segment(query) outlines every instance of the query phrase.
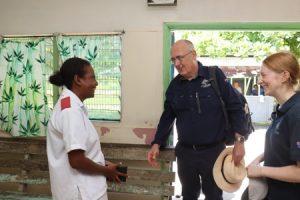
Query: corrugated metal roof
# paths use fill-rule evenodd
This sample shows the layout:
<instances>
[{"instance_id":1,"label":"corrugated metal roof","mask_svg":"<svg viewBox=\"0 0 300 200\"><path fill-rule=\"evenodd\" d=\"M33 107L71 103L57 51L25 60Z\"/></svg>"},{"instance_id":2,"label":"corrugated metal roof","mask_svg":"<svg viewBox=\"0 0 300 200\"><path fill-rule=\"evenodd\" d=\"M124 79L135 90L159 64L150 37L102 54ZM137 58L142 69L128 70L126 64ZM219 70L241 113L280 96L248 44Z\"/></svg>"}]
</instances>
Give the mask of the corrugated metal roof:
<instances>
[{"instance_id":1,"label":"corrugated metal roof","mask_svg":"<svg viewBox=\"0 0 300 200\"><path fill-rule=\"evenodd\" d=\"M258 75L260 69L261 63L254 58L248 58L228 57L220 58L202 57L198 57L198 60L204 65L209 66L216 65L220 67L223 71L227 77L239 78L248 77L253 77Z\"/></svg>"}]
</instances>

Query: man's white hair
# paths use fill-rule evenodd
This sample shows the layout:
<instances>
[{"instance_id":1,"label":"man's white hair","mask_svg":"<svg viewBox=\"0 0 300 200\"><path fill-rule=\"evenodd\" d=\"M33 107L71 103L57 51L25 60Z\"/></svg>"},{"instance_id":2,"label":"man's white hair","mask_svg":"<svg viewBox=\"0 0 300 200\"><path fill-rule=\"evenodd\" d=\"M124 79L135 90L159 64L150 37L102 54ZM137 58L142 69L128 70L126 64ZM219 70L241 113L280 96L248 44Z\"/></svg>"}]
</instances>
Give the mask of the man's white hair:
<instances>
[{"instance_id":1,"label":"man's white hair","mask_svg":"<svg viewBox=\"0 0 300 200\"><path fill-rule=\"evenodd\" d=\"M183 42L187 45L189 50L192 51L194 51L195 50L194 45L190 40L185 39L181 39L181 40L176 41L176 43L179 42Z\"/></svg>"}]
</instances>

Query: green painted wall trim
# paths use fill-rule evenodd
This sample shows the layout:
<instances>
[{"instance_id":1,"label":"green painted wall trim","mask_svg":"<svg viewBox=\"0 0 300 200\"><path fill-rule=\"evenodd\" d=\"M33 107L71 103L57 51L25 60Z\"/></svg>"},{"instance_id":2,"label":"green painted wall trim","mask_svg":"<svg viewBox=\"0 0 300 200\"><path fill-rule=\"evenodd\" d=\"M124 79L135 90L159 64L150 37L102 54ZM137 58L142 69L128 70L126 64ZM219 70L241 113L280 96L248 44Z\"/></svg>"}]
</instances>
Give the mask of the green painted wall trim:
<instances>
[{"instance_id":1,"label":"green painted wall trim","mask_svg":"<svg viewBox=\"0 0 300 200\"><path fill-rule=\"evenodd\" d=\"M171 38L171 30L169 26L165 26L164 24L163 31L163 96L165 99L165 93L168 86L171 80L171 69L170 56Z\"/></svg>"},{"instance_id":2,"label":"green painted wall trim","mask_svg":"<svg viewBox=\"0 0 300 200\"><path fill-rule=\"evenodd\" d=\"M57 37L54 37L53 40L53 70L54 72L59 70L60 69L59 62L59 52L57 44ZM53 107L54 107L56 103L59 98L59 87L58 87L54 85L53 86Z\"/></svg>"},{"instance_id":3,"label":"green painted wall trim","mask_svg":"<svg viewBox=\"0 0 300 200\"><path fill-rule=\"evenodd\" d=\"M300 22L225 22L205 23L201 23L179 22L164 22L163 25L163 96L164 96L167 88L171 80L171 65L169 61L170 59L171 36L171 32L175 30L247 30L251 31L274 30L300 31Z\"/></svg>"},{"instance_id":4,"label":"green painted wall trim","mask_svg":"<svg viewBox=\"0 0 300 200\"><path fill-rule=\"evenodd\" d=\"M230 22L226 23L228 22L221 23L223 22L209 23L194 23L174 22L166 22L163 26L167 26L169 30L222 30L249 30L253 31L257 30L261 31L262 30L300 30L300 22Z\"/></svg>"}]
</instances>

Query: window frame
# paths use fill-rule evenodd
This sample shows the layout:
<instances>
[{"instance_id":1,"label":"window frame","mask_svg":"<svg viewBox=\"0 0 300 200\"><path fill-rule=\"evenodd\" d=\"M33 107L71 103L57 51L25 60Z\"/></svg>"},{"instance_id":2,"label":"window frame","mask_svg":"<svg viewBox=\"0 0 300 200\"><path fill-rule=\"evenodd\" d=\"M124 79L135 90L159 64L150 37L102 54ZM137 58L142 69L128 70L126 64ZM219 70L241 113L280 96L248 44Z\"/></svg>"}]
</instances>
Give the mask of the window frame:
<instances>
[{"instance_id":1,"label":"window frame","mask_svg":"<svg viewBox=\"0 0 300 200\"><path fill-rule=\"evenodd\" d=\"M60 59L59 50L57 44L57 34L40 34L36 35L4 35L1 37L6 38L18 38L16 39L28 38L43 37L52 39L52 65L53 73L58 70L59 70L60 66ZM121 38L121 46L120 51L122 55L122 37L124 33L125 35L125 31L120 31L118 32L110 32L88 33L78 33L62 34L60 35L67 36L81 36L85 37L94 36L120 36ZM103 121L116 122L120 122L122 118L122 95L121 86L122 72L120 69L120 97L119 95L120 103L119 118L117 119L111 119L102 117L96 118L95 117L91 118L90 119L94 121ZM53 105L49 107L54 107L58 100L60 95L61 87L58 87L54 85L52 85L52 96L50 95L49 94L48 98L52 98ZM122 67L122 56L120 56L120 61Z\"/></svg>"}]
</instances>

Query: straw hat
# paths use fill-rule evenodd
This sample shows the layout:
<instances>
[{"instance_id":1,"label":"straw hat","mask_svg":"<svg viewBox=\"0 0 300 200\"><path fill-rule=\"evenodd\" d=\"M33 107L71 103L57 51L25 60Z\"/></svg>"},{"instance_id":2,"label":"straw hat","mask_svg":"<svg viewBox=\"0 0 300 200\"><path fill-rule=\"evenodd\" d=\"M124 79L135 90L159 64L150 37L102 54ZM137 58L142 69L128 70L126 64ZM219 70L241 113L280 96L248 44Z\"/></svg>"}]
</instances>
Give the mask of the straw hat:
<instances>
[{"instance_id":1,"label":"straw hat","mask_svg":"<svg viewBox=\"0 0 300 200\"><path fill-rule=\"evenodd\" d=\"M232 148L227 148L222 151L218 157L214 165L213 170L213 176L215 181L219 188L227 192L233 192L237 191L240 187L244 178L245 178L246 174L246 170L244 160L242 160L240 164L236 167L232 159L232 154L233 148L231 147Z\"/></svg>"}]
</instances>

